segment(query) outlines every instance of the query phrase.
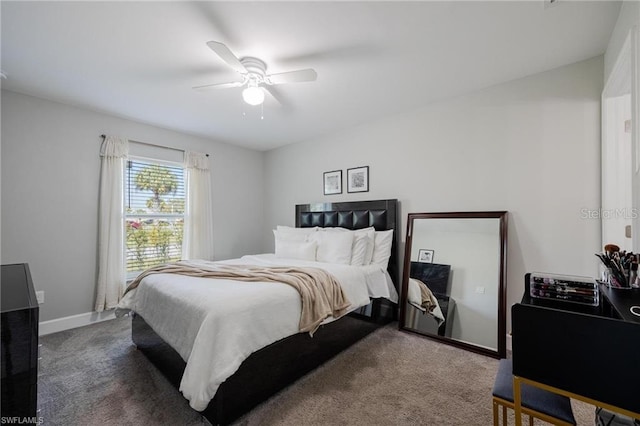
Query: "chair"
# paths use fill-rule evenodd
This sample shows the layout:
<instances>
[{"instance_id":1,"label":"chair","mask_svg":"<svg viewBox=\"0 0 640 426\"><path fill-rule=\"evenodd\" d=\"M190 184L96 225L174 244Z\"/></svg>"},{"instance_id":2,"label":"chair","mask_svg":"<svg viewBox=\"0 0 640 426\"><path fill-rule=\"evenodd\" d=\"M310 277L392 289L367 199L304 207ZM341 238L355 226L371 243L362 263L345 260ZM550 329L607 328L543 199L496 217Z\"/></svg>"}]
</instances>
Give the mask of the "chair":
<instances>
[{"instance_id":1,"label":"chair","mask_svg":"<svg viewBox=\"0 0 640 426\"><path fill-rule=\"evenodd\" d=\"M521 401L522 413L529 415L529 424L533 425L534 417L557 426L576 425L570 401L568 397L522 383L521 388ZM502 407L503 426L507 426L507 408L514 409L512 359L501 359L493 390L493 410L494 426L499 426L499 407Z\"/></svg>"}]
</instances>

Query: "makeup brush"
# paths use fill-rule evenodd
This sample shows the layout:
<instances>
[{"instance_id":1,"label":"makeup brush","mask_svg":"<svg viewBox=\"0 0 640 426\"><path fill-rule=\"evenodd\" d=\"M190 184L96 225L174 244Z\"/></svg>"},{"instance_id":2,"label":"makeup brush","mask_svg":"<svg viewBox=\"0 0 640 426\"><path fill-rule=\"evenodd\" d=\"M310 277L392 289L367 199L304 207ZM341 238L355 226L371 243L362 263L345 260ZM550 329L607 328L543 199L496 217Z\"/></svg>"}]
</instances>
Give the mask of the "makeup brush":
<instances>
[{"instance_id":1,"label":"makeup brush","mask_svg":"<svg viewBox=\"0 0 640 426\"><path fill-rule=\"evenodd\" d=\"M620 247L614 244L606 244L604 247L604 249L605 253L609 254L610 253L616 253L620 251Z\"/></svg>"},{"instance_id":2,"label":"makeup brush","mask_svg":"<svg viewBox=\"0 0 640 426\"><path fill-rule=\"evenodd\" d=\"M611 285L618 287L625 286L627 282L627 278L624 273L617 259L617 252L613 252L613 255L610 257L606 255L596 253L596 255L610 271L612 280Z\"/></svg>"},{"instance_id":3,"label":"makeup brush","mask_svg":"<svg viewBox=\"0 0 640 426\"><path fill-rule=\"evenodd\" d=\"M637 277L638 267L638 263L634 262L632 262L630 268L629 278L628 283L628 287L632 287L635 286L636 281Z\"/></svg>"}]
</instances>

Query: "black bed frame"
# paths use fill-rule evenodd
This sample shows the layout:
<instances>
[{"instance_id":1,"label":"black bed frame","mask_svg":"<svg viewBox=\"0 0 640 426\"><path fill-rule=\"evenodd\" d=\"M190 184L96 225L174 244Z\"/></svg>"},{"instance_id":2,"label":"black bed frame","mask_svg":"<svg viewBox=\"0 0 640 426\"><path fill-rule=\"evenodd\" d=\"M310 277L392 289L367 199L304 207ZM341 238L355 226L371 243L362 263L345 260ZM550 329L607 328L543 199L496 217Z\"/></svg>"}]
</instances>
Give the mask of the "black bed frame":
<instances>
[{"instance_id":1,"label":"black bed frame","mask_svg":"<svg viewBox=\"0 0 640 426\"><path fill-rule=\"evenodd\" d=\"M374 299L370 304L355 311L337 321L321 326L312 338L306 333L295 334L272 344L254 353L245 360L234 374L221 384L214 398L202 414L213 425L230 423L276 393L388 322L396 319L398 307L385 299ZM369 201L296 205L296 227L333 227L338 226L350 229L359 229L372 226L377 230L395 229L388 270L397 289L398 285L398 262L397 199ZM134 314L132 322L132 339L138 348L169 380L174 386L179 387L186 363L174 349L160 338L141 316Z\"/></svg>"}]
</instances>

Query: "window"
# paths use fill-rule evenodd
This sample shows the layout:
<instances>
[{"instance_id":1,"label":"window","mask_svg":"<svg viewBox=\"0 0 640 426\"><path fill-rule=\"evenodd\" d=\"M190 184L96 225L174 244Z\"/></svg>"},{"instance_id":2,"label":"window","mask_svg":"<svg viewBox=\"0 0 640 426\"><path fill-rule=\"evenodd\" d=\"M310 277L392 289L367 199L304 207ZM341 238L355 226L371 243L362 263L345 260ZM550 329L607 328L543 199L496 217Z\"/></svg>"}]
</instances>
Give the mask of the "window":
<instances>
[{"instance_id":1,"label":"window","mask_svg":"<svg viewBox=\"0 0 640 426\"><path fill-rule=\"evenodd\" d=\"M124 173L125 237L125 250L127 278L133 278L145 269L164 263L180 260L182 251L185 199L184 170L182 164L142 159L132 159L127 161Z\"/></svg>"}]
</instances>

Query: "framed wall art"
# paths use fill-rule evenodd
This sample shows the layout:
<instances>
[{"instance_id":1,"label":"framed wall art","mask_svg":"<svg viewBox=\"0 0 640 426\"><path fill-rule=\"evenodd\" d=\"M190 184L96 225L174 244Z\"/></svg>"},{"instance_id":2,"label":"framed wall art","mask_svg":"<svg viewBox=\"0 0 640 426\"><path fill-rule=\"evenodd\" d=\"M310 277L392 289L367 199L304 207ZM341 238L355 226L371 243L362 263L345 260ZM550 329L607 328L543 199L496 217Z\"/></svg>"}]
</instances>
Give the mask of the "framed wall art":
<instances>
[{"instance_id":1,"label":"framed wall art","mask_svg":"<svg viewBox=\"0 0 640 426\"><path fill-rule=\"evenodd\" d=\"M362 192L369 192L369 166L364 166L362 167L347 169L347 193Z\"/></svg>"},{"instance_id":2,"label":"framed wall art","mask_svg":"<svg viewBox=\"0 0 640 426\"><path fill-rule=\"evenodd\" d=\"M342 170L337 170L335 171L324 172L323 176L324 190L324 195L342 194Z\"/></svg>"},{"instance_id":3,"label":"framed wall art","mask_svg":"<svg viewBox=\"0 0 640 426\"><path fill-rule=\"evenodd\" d=\"M434 250L423 249L419 249L417 261L423 263L433 263L433 260Z\"/></svg>"}]
</instances>

